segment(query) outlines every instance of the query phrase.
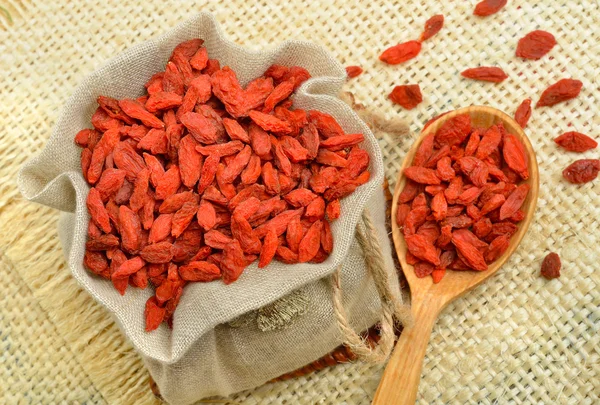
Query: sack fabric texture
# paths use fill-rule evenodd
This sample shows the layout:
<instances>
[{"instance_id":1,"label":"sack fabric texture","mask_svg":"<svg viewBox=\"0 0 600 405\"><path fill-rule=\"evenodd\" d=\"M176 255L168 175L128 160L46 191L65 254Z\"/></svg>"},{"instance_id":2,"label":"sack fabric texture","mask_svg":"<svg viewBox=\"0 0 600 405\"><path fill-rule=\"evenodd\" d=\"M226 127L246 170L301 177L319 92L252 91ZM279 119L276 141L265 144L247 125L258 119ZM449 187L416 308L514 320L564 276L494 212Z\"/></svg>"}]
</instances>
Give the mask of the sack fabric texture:
<instances>
[{"instance_id":1,"label":"sack fabric texture","mask_svg":"<svg viewBox=\"0 0 600 405\"><path fill-rule=\"evenodd\" d=\"M352 325L359 330L365 330L380 319L381 305L375 285L367 272L364 255L353 236L364 209L368 210L379 236L395 296L399 298L399 287L385 225L384 174L381 152L374 135L346 103L336 97L346 79L345 69L322 48L309 42L289 41L269 51L248 51L225 38L211 14L202 13L182 23L156 39L142 43L122 53L86 78L66 103L45 149L22 168L18 181L22 194L29 199L63 211L59 224L59 236L72 274L91 295L111 312L128 338L143 357L164 398L172 404L187 404L208 396L226 395L257 386L311 362L326 354L342 343L333 312L330 274L340 265L345 306ZM274 260L266 269L258 269L256 262L248 267L235 283L226 286L222 281L187 284L175 314L172 331L164 324L151 334L144 331L144 306L153 289L130 289L122 297L110 282L91 274L82 265L89 218L85 202L89 188L80 171L80 149L72 142L79 129L89 127L99 94L121 99L142 96L144 85L155 72L162 71L175 45L193 38L202 38L209 55L235 70L242 85L261 75L272 64L304 66L313 76L297 92L294 98L294 108L324 111L334 116L347 133L365 133L366 141L362 144L371 157L369 169L372 174L369 182L341 201L342 216L331 224L335 246L329 258L321 264L304 264L288 265ZM261 330L254 321L232 326L228 322L290 294L301 287L307 308L287 324L273 330Z\"/></svg>"},{"instance_id":2,"label":"sack fabric texture","mask_svg":"<svg viewBox=\"0 0 600 405\"><path fill-rule=\"evenodd\" d=\"M534 104L545 87L567 76L583 81L582 93L576 99L552 107L535 109L526 131L537 153L540 175L540 196L532 227L515 253L495 277L445 308L433 329L423 368L417 404L595 404L600 402L600 236L598 229L600 192L598 180L578 187L562 181L561 170L577 158L598 158L598 149L579 156L559 150L551 139L572 129L600 139L598 80L600 76L600 4L595 0L511 0L499 13L482 19L471 14L478 0L442 2L436 0L312 1L181 0L77 1L9 0L0 3L0 171L0 403L29 403L160 404L148 388L148 371L135 348L116 325L114 317L81 286L66 262L58 235L59 210L25 200L16 186L17 173L24 163L44 150L60 116L60 110L86 77L116 55L144 41L158 37L200 11L212 11L229 39L249 50L268 51L290 39L304 39L322 46L343 65L360 65L366 72L344 84L343 89L353 93L357 102L384 116L409 121L413 136L398 137L375 132L383 154L385 173L392 187L403 158L426 121L442 112L470 105L490 105L511 114L524 98L533 97ZM384 366L358 362L334 366L313 374L240 392L220 401L235 404L370 404ZM386 66L377 57L388 46L417 38L426 20L437 13L445 15L445 25L438 35L424 43L420 56L399 66ZM519 60L514 54L518 39L538 28L554 33L558 45L540 61ZM386 98L394 85L420 83L424 102L408 112ZM500 84L470 81L460 77L461 70L478 66L500 66L510 77ZM560 253L563 262L562 277L550 282L538 276L540 262L549 251ZM84 124L91 111L70 118Z\"/></svg>"}]
</instances>

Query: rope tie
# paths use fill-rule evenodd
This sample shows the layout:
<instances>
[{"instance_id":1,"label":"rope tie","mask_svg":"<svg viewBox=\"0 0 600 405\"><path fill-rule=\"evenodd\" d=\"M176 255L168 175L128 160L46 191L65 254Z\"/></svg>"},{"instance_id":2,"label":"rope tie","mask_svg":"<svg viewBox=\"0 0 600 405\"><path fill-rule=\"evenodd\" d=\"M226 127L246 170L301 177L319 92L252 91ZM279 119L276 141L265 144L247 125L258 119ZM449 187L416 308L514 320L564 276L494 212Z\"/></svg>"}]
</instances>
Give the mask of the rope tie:
<instances>
[{"instance_id":1,"label":"rope tie","mask_svg":"<svg viewBox=\"0 0 600 405\"><path fill-rule=\"evenodd\" d=\"M397 299L391 291L389 278L378 234L374 226L369 211L365 210L362 215L362 220L364 227L364 231L357 227L356 232L356 238L363 252L367 269L372 276L381 301L381 318L380 322L381 336L379 343L372 347L350 326L347 313L343 305L340 275L342 266L338 267L332 276L333 304L335 316L345 344L363 361L371 363L380 363L386 361L393 348L395 339L394 326L394 317L400 324L408 324L411 320L410 310Z\"/></svg>"}]
</instances>

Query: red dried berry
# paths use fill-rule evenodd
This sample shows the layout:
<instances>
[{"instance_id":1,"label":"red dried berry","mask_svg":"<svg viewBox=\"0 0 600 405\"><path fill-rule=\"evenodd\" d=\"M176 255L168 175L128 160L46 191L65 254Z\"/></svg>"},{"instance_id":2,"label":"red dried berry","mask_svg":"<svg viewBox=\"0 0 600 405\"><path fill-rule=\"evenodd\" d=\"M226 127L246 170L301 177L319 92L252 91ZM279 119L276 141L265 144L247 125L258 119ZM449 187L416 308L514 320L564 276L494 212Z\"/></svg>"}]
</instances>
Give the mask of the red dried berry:
<instances>
[{"instance_id":1,"label":"red dried berry","mask_svg":"<svg viewBox=\"0 0 600 405\"><path fill-rule=\"evenodd\" d=\"M531 108L531 103L532 101L530 97L521 103L517 109L515 113L515 120L523 129L526 126L531 116L532 111Z\"/></svg>"},{"instance_id":2,"label":"red dried berry","mask_svg":"<svg viewBox=\"0 0 600 405\"><path fill-rule=\"evenodd\" d=\"M556 83L548 87L542 94L536 105L536 108L546 106L551 106L574 98L578 96L582 88L583 84L581 81L572 79L561 79Z\"/></svg>"},{"instance_id":3,"label":"red dried berry","mask_svg":"<svg viewBox=\"0 0 600 405\"><path fill-rule=\"evenodd\" d=\"M354 78L358 76L363 73L363 69L359 66L348 66L345 68L348 78Z\"/></svg>"},{"instance_id":4,"label":"red dried berry","mask_svg":"<svg viewBox=\"0 0 600 405\"><path fill-rule=\"evenodd\" d=\"M444 22L444 15L435 15L426 21L424 30L420 37L421 42L429 39L438 33L442 29Z\"/></svg>"},{"instance_id":5,"label":"red dried berry","mask_svg":"<svg viewBox=\"0 0 600 405\"><path fill-rule=\"evenodd\" d=\"M561 262L560 258L558 254L552 252L547 255L544 259L541 266L541 275L549 280L551 279L560 277Z\"/></svg>"},{"instance_id":6,"label":"red dried berry","mask_svg":"<svg viewBox=\"0 0 600 405\"><path fill-rule=\"evenodd\" d=\"M565 149L569 151L578 152L584 152L588 150L596 148L598 145L598 143L587 135L578 132L570 131L572 132L567 132L554 139L554 142Z\"/></svg>"},{"instance_id":7,"label":"red dried berry","mask_svg":"<svg viewBox=\"0 0 600 405\"><path fill-rule=\"evenodd\" d=\"M416 107L423 100L419 84L413 84L411 85L401 85L395 86L392 92L388 96L391 101L402 106L404 108L410 110Z\"/></svg>"},{"instance_id":8,"label":"red dried berry","mask_svg":"<svg viewBox=\"0 0 600 405\"><path fill-rule=\"evenodd\" d=\"M420 53L421 49L421 43L418 41L409 41L391 47L387 49L380 55L379 59L385 63L394 65L402 63L411 59L415 57Z\"/></svg>"},{"instance_id":9,"label":"red dried berry","mask_svg":"<svg viewBox=\"0 0 600 405\"><path fill-rule=\"evenodd\" d=\"M483 0L477 4L474 10L474 15L481 16L488 16L497 13L501 9L507 4L507 0Z\"/></svg>"},{"instance_id":10,"label":"red dried berry","mask_svg":"<svg viewBox=\"0 0 600 405\"><path fill-rule=\"evenodd\" d=\"M498 83L504 81L508 77L504 71L500 68L496 67L478 67L464 70L461 74L463 77L476 80L493 82Z\"/></svg>"},{"instance_id":11,"label":"red dried berry","mask_svg":"<svg viewBox=\"0 0 600 405\"><path fill-rule=\"evenodd\" d=\"M596 159L581 159L574 162L565 169L564 169L562 173L564 178L571 183L576 184L581 184L589 182L593 180L597 177L600 170L600 160Z\"/></svg>"},{"instance_id":12,"label":"red dried berry","mask_svg":"<svg viewBox=\"0 0 600 405\"><path fill-rule=\"evenodd\" d=\"M556 44L556 40L552 34L548 32L540 30L536 30L529 33L519 40L517 45L516 56L523 58L537 60L549 53Z\"/></svg>"}]
</instances>

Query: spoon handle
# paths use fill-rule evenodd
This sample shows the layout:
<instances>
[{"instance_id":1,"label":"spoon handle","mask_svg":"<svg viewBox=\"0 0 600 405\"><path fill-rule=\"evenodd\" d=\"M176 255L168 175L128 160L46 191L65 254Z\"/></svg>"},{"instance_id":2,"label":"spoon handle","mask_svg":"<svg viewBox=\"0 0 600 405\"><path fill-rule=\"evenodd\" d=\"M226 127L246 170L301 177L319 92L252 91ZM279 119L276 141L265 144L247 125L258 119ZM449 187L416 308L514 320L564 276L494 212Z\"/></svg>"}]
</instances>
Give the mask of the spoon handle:
<instances>
[{"instance_id":1,"label":"spoon handle","mask_svg":"<svg viewBox=\"0 0 600 405\"><path fill-rule=\"evenodd\" d=\"M411 405L415 404L421 373L422 365L434 323L440 310L432 306L417 305L413 304L412 310L414 323L403 330L387 365L371 405Z\"/></svg>"}]
</instances>

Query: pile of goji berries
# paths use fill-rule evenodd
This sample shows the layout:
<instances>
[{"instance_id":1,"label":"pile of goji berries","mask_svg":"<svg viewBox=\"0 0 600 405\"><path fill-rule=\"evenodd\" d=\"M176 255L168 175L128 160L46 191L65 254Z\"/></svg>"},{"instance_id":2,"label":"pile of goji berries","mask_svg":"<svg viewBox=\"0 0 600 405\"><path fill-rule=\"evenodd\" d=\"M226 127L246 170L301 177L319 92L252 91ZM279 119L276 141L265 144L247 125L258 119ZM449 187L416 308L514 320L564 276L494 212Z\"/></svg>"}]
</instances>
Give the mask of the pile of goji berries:
<instances>
[{"instance_id":1,"label":"pile of goji berries","mask_svg":"<svg viewBox=\"0 0 600 405\"><path fill-rule=\"evenodd\" d=\"M461 114L445 122L436 133L429 134L423 139L416 152L411 167L406 168L404 172L407 182L398 199L396 222L403 232L407 247L406 262L414 266L417 277L432 276L434 283L438 283L446 273L446 269L483 271L507 250L511 236L519 230L517 224L525 218L525 213L520 209L529 192L529 185L521 182L529 177L527 158L524 147L515 136L507 132L501 123L485 128L473 128L469 114Z\"/></svg>"},{"instance_id":2,"label":"pile of goji berries","mask_svg":"<svg viewBox=\"0 0 600 405\"><path fill-rule=\"evenodd\" d=\"M165 320L169 325L187 282L206 282L220 279L227 284L234 282L249 264L258 259L258 267L266 267L274 258L285 263L323 262L334 249L330 222L340 216L340 200L369 180L369 154L358 146L364 139L363 134L346 134L333 117L323 112L291 109L293 92L311 75L304 68L274 65L242 89L234 72L208 56L202 40L196 39L182 43L175 48L163 72L157 73L146 83L147 95L134 99L97 98L99 106L92 118L93 129L84 129L76 135L75 142L82 147L81 164L84 177L92 187L87 198L87 207L91 215L84 264L90 271L111 281L120 293L124 294L128 285L145 289L150 282L157 290L146 304L146 331L154 330Z\"/></svg>"}]
</instances>

